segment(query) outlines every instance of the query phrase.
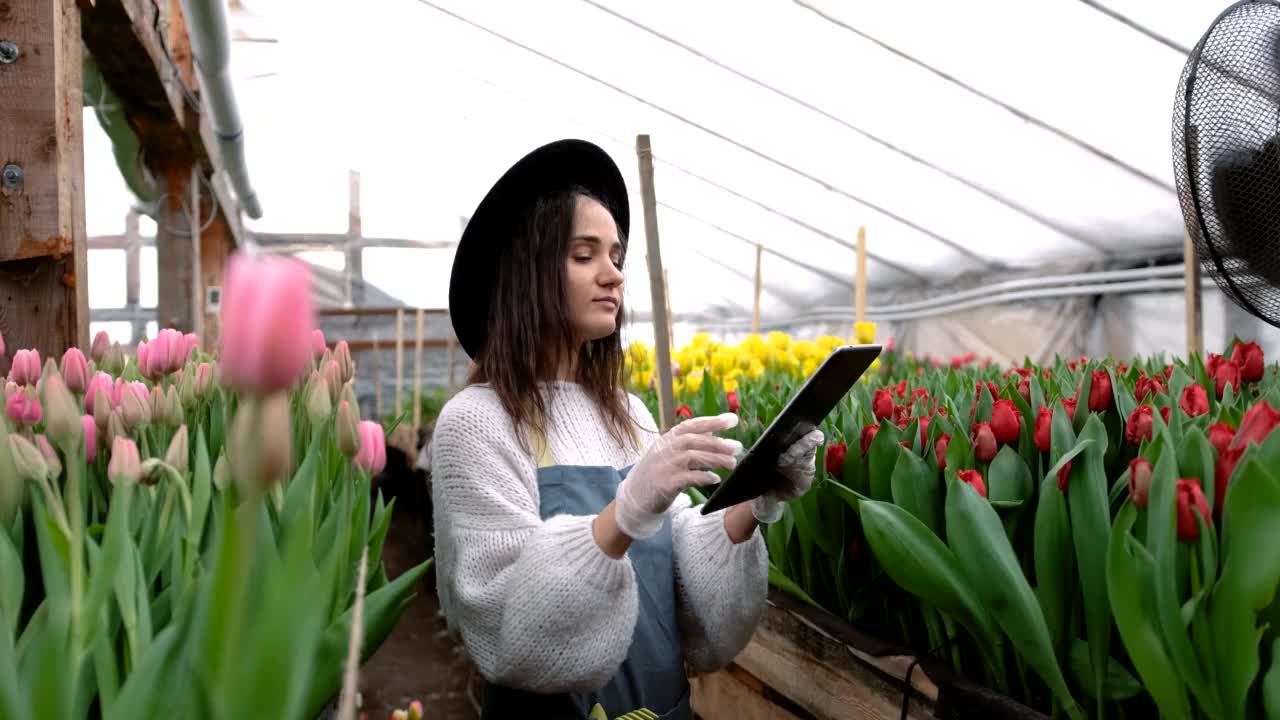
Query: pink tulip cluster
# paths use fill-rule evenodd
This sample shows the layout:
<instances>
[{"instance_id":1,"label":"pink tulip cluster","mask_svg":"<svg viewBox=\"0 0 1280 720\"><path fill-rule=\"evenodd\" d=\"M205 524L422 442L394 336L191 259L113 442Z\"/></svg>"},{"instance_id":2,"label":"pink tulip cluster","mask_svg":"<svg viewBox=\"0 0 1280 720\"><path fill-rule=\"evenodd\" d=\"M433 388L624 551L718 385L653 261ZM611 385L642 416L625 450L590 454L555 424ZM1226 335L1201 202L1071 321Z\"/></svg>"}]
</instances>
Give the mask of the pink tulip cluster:
<instances>
[{"instance_id":1,"label":"pink tulip cluster","mask_svg":"<svg viewBox=\"0 0 1280 720\"><path fill-rule=\"evenodd\" d=\"M118 411L126 428L131 429L147 423L151 420L151 407L150 392L144 383L137 381L127 381L121 378L113 378L105 372L96 372L88 383L85 400L85 409L88 414L99 419L100 429L105 430L106 421L112 411ZM104 399L108 404L104 407L99 407L99 402Z\"/></svg>"},{"instance_id":2,"label":"pink tulip cluster","mask_svg":"<svg viewBox=\"0 0 1280 720\"><path fill-rule=\"evenodd\" d=\"M199 344L199 338L194 334L183 334L171 328L166 328L159 331L157 337L150 342L139 342L137 349L137 357L139 369L144 376L157 380L182 368L193 351Z\"/></svg>"},{"instance_id":3,"label":"pink tulip cluster","mask_svg":"<svg viewBox=\"0 0 1280 720\"><path fill-rule=\"evenodd\" d=\"M237 252L229 261L225 274L221 318L221 379L231 389L261 396L289 389L304 376L314 362L315 340L313 333L316 323L310 270L305 263L289 258L274 256L252 256Z\"/></svg>"}]
</instances>

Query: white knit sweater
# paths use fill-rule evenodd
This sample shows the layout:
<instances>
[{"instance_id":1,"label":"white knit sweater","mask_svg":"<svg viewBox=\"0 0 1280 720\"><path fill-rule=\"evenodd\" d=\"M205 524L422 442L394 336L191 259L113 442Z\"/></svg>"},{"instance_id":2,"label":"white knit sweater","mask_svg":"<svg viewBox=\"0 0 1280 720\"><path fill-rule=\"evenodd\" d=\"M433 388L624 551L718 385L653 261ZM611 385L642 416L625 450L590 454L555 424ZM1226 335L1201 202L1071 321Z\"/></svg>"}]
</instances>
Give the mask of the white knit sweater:
<instances>
[{"instance_id":1,"label":"white knit sweater","mask_svg":"<svg viewBox=\"0 0 1280 720\"><path fill-rule=\"evenodd\" d=\"M628 651L636 621L638 603L635 577L629 557L610 559L594 541L590 516L559 515L544 522L540 517L535 458L521 448L510 419L491 389L479 384L462 390L445 405L434 428L431 456L438 593L449 630L461 636L465 649L484 677L495 684L538 692L587 691L601 688L619 668ZM679 616L687 665L696 673L724 668L746 645L764 612L767 589L767 551L758 529L748 541L734 545L725 530L723 511L704 516L682 494L672 506ZM640 457L632 447L619 447L605 427L600 410L579 385L552 382L542 387L549 400L547 439L555 464L627 467ZM630 395L632 413L645 430L641 442L646 449L658 433L654 421L640 399Z\"/></svg>"}]
</instances>

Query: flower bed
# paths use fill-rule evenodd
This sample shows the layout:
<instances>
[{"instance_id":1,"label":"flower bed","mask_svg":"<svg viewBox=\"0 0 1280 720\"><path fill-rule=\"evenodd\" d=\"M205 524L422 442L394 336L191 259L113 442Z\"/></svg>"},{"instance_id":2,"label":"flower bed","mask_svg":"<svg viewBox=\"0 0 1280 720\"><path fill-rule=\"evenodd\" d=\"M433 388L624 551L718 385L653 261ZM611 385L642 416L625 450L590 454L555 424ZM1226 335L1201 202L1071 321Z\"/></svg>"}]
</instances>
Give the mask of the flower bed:
<instances>
[{"instance_id":1,"label":"flower bed","mask_svg":"<svg viewBox=\"0 0 1280 720\"><path fill-rule=\"evenodd\" d=\"M239 264L224 293L222 362L200 347L198 338L165 330L130 357L100 333L89 360L77 349L67 350L59 363L23 349L13 355L0 430L0 718L41 718L246 717L314 718L341 688L349 646L365 659L383 642L401 614L426 563L390 581L379 558L392 510L369 492L370 476L386 461L383 428L359 421L350 382L353 370L343 342L331 353L312 332L308 277L264 260ZM353 617L359 618L359 646L351 646Z\"/></svg>"},{"instance_id":2,"label":"flower bed","mask_svg":"<svg viewBox=\"0 0 1280 720\"><path fill-rule=\"evenodd\" d=\"M789 506L781 520L764 528L773 585L878 637L946 660L954 671L1040 711L1073 717L1144 716L1231 718L1280 714L1280 663L1272 662L1278 634L1269 621L1280 609L1274 601L1280 566L1268 550L1280 536L1280 449L1280 380L1253 343L1233 342L1226 355L1201 360L1065 361L1003 370L959 357L947 367L886 352L879 373L853 390L822 427L827 437L814 490ZM733 410L744 418L733 435L750 446L803 379L804 365L776 362L722 390L726 373L709 361L696 388L690 389L686 364L680 398L686 416ZM701 338L692 347L707 357L749 355L762 344L784 354L799 344L777 334L727 349ZM632 368L644 368L640 351L633 349Z\"/></svg>"}]
</instances>

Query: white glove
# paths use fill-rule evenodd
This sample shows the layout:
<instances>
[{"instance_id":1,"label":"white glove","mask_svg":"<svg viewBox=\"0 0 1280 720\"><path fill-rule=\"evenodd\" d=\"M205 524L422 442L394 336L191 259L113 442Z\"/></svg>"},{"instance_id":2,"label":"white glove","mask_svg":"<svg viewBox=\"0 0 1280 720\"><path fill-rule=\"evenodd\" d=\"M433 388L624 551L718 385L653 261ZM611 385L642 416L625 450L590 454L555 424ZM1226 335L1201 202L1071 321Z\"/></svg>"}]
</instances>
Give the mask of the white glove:
<instances>
[{"instance_id":1,"label":"white glove","mask_svg":"<svg viewBox=\"0 0 1280 720\"><path fill-rule=\"evenodd\" d=\"M717 437L711 434L733 428L739 420L736 414L726 413L717 416L701 417L686 420L656 439L619 485L615 501L616 522L623 533L634 539L645 539L655 534L662 526L664 515L679 494L689 487L715 484L721 480L715 473L701 468L734 469L742 446L740 442Z\"/></svg>"},{"instance_id":2,"label":"white glove","mask_svg":"<svg viewBox=\"0 0 1280 720\"><path fill-rule=\"evenodd\" d=\"M752 501L752 514L760 523L773 523L781 519L785 503L806 493L811 486L816 474L816 451L825 438L820 430L814 429L791 445L779 458L778 471L787 480L785 484Z\"/></svg>"}]
</instances>

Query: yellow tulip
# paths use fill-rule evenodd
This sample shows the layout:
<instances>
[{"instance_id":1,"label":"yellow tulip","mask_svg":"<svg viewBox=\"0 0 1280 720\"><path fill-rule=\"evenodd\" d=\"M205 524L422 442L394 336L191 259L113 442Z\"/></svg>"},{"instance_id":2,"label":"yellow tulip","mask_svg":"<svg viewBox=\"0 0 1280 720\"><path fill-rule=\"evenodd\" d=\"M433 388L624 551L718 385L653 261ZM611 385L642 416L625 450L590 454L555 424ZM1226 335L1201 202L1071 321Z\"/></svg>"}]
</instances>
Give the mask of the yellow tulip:
<instances>
[{"instance_id":1,"label":"yellow tulip","mask_svg":"<svg viewBox=\"0 0 1280 720\"><path fill-rule=\"evenodd\" d=\"M855 337L857 344L870 344L874 342L876 330L876 324L872 322L857 322L855 325Z\"/></svg>"},{"instance_id":2,"label":"yellow tulip","mask_svg":"<svg viewBox=\"0 0 1280 720\"><path fill-rule=\"evenodd\" d=\"M686 377L685 386L689 392L694 393L698 392L704 379L704 372L700 369L690 372Z\"/></svg>"}]
</instances>

